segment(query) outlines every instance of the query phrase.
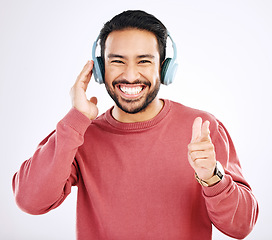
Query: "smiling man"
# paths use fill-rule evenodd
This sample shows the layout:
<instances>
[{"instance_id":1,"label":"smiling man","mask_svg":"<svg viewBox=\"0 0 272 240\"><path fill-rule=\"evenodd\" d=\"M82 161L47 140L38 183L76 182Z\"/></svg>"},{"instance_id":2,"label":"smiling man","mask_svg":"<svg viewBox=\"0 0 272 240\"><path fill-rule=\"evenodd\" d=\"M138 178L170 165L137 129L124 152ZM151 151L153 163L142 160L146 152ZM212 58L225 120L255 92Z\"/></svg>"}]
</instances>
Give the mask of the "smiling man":
<instances>
[{"instance_id":1,"label":"smiling man","mask_svg":"<svg viewBox=\"0 0 272 240\"><path fill-rule=\"evenodd\" d=\"M94 61L88 61L79 75L71 90L72 108L58 124L55 130L41 142L33 156L22 164L20 169L13 177L13 188L17 204L22 210L32 214L43 214L59 206L69 194L72 186L78 186L77 213L77 239L156 240L160 239L173 240L212 240L212 224L228 236L240 239L248 235L256 223L258 212L258 204L247 181L243 177L241 167L229 134L223 124L212 115L157 96L169 62L165 57L167 30L163 24L154 16L142 11L125 11L107 22L102 29L99 36L101 48L101 63L94 68ZM86 91L93 72L96 76L101 71L100 81L105 83L106 88L116 105L98 117L97 99L93 97L89 100L86 96Z\"/></svg>"}]
</instances>

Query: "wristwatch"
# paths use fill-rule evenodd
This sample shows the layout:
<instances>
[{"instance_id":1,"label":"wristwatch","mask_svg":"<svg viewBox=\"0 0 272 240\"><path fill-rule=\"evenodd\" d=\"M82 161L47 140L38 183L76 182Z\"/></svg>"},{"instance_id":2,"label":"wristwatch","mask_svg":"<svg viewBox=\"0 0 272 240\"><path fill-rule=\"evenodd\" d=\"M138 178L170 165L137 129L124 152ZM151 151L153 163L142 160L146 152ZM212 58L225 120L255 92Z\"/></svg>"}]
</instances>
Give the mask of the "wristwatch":
<instances>
[{"instance_id":1,"label":"wristwatch","mask_svg":"<svg viewBox=\"0 0 272 240\"><path fill-rule=\"evenodd\" d=\"M223 177L225 174L224 170L220 162L218 160L216 163L214 174L212 178L211 176L211 178L207 180L203 180L198 177L197 173L195 173L195 177L198 182L203 186L206 187L210 187L221 181Z\"/></svg>"}]
</instances>

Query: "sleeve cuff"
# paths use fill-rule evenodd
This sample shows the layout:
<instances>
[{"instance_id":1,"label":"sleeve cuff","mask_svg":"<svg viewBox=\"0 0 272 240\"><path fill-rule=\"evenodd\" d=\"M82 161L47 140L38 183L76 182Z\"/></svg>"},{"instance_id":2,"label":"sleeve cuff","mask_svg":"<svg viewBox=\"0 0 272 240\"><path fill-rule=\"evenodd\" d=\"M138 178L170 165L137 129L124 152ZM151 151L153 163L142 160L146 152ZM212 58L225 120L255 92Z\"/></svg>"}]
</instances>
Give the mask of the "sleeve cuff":
<instances>
[{"instance_id":1,"label":"sleeve cuff","mask_svg":"<svg viewBox=\"0 0 272 240\"><path fill-rule=\"evenodd\" d=\"M225 174L223 178L220 182L215 185L211 187L202 187L204 195L207 197L213 197L219 195L221 193L231 184L232 180L231 176Z\"/></svg>"},{"instance_id":2,"label":"sleeve cuff","mask_svg":"<svg viewBox=\"0 0 272 240\"><path fill-rule=\"evenodd\" d=\"M75 108L71 108L70 110L60 122L61 123L69 126L79 133L80 135L84 135L85 132L92 122L92 121L79 111Z\"/></svg>"}]
</instances>

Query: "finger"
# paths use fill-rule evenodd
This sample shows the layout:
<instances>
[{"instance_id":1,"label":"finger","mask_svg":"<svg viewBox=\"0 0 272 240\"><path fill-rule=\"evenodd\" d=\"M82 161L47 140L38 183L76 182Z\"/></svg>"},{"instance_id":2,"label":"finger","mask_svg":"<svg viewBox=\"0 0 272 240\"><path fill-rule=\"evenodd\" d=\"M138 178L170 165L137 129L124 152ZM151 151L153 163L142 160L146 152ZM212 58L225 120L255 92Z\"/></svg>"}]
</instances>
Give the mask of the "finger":
<instances>
[{"instance_id":1,"label":"finger","mask_svg":"<svg viewBox=\"0 0 272 240\"><path fill-rule=\"evenodd\" d=\"M81 72L81 74L84 74L82 75L87 74L91 71L89 70L92 70L93 66L93 61L91 60L90 62L89 59L83 68Z\"/></svg>"},{"instance_id":2,"label":"finger","mask_svg":"<svg viewBox=\"0 0 272 240\"><path fill-rule=\"evenodd\" d=\"M202 118L201 117L197 117L194 121L192 128L192 135L191 142L194 142L201 137L202 120Z\"/></svg>"},{"instance_id":3,"label":"finger","mask_svg":"<svg viewBox=\"0 0 272 240\"><path fill-rule=\"evenodd\" d=\"M215 155L213 151L207 150L209 151L195 151L190 153L190 156L193 161L197 160L198 159L214 159Z\"/></svg>"},{"instance_id":4,"label":"finger","mask_svg":"<svg viewBox=\"0 0 272 240\"><path fill-rule=\"evenodd\" d=\"M206 152L202 151L194 151L196 152L191 152L190 155L192 161L194 162L198 159L207 159L208 157Z\"/></svg>"},{"instance_id":5,"label":"finger","mask_svg":"<svg viewBox=\"0 0 272 240\"><path fill-rule=\"evenodd\" d=\"M93 104L97 105L97 101L98 102L96 97L91 97L90 102L95 103Z\"/></svg>"},{"instance_id":6,"label":"finger","mask_svg":"<svg viewBox=\"0 0 272 240\"><path fill-rule=\"evenodd\" d=\"M204 122L202 126L201 133L201 141L209 141L210 139L210 131L209 129L210 123L208 120Z\"/></svg>"},{"instance_id":7,"label":"finger","mask_svg":"<svg viewBox=\"0 0 272 240\"><path fill-rule=\"evenodd\" d=\"M200 142L190 143L188 146L188 151L190 152L199 151L214 150L214 145L209 141L202 141L204 142Z\"/></svg>"},{"instance_id":8,"label":"finger","mask_svg":"<svg viewBox=\"0 0 272 240\"><path fill-rule=\"evenodd\" d=\"M204 158L205 159L197 159L191 163L195 166L193 167L204 170L205 169L211 172L212 173L214 173L215 163L212 161L208 161L208 160Z\"/></svg>"},{"instance_id":9,"label":"finger","mask_svg":"<svg viewBox=\"0 0 272 240\"><path fill-rule=\"evenodd\" d=\"M88 61L83 68L79 75L77 79L77 82L82 82L88 84L90 80L92 73L93 65L93 61Z\"/></svg>"}]
</instances>

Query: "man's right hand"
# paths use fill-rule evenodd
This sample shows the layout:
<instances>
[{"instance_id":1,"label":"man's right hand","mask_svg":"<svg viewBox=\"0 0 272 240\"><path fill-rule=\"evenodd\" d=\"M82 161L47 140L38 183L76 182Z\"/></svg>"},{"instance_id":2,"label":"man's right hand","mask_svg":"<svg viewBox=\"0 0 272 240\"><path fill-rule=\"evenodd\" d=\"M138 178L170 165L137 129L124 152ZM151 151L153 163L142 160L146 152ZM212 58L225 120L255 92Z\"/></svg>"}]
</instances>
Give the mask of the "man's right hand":
<instances>
[{"instance_id":1,"label":"man's right hand","mask_svg":"<svg viewBox=\"0 0 272 240\"><path fill-rule=\"evenodd\" d=\"M93 61L88 61L81 72L77 78L75 83L71 89L70 93L72 102L72 106L74 107L83 114L87 117L92 120L96 118L98 114L97 101L97 97L92 97L89 101L86 96L86 91L92 75L93 63Z\"/></svg>"}]
</instances>

